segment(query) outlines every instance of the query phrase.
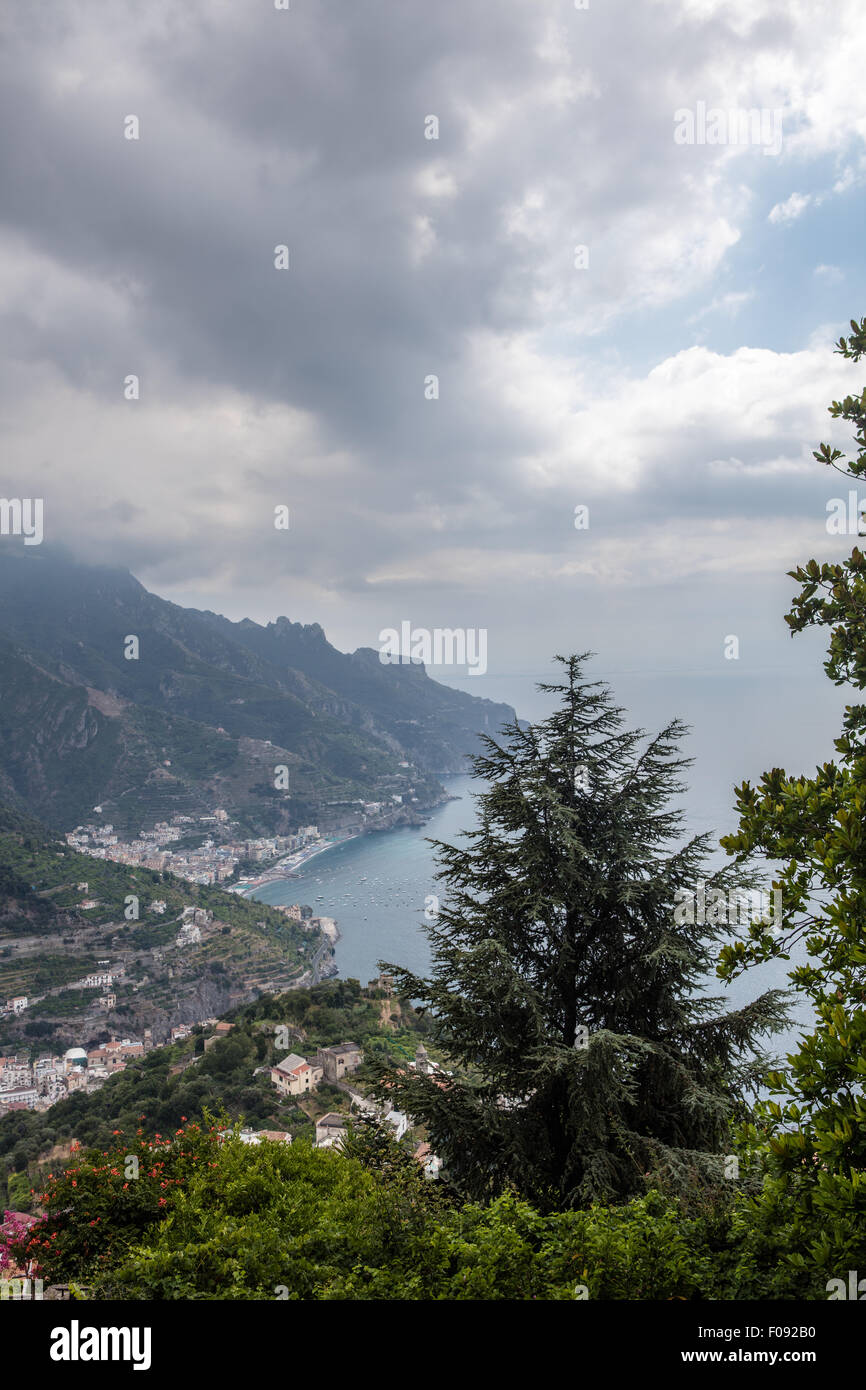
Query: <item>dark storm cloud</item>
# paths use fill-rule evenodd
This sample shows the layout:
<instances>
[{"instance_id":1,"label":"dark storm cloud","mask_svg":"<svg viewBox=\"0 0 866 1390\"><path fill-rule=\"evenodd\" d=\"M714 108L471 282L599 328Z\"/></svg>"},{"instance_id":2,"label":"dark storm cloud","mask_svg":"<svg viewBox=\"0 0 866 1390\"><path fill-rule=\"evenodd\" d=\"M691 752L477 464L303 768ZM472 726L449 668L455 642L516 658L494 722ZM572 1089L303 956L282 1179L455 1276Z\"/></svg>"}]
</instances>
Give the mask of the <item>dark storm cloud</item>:
<instances>
[{"instance_id":1,"label":"dark storm cloud","mask_svg":"<svg viewBox=\"0 0 866 1390\"><path fill-rule=\"evenodd\" d=\"M721 151L684 151L672 142L672 111L718 92L776 100L777 67L794 54L795 74L824 71L815 34L777 5L600 4L582 12L567 3L293 3L289 13L237 3L87 3L23 8L6 17L0 117L8 131L0 165L7 264L3 317L9 484L38 479L63 538L189 593L198 584L210 607L241 591L257 606L345 602L353 613L465 591L506 618L519 596L600 576L629 576L628 547L643 527L651 566L704 564L672 527L778 513L812 517L821 504L813 479L795 473L819 420L833 376L822 346L790 358L684 354L635 379L629 361L629 315L667 311L689 292L714 293L714 277L747 221L753 192L772 162L753 150L729 162ZM591 503L594 527L575 550L573 504ZM272 530L273 505L293 506L291 544ZM757 548L745 531L731 542L730 566ZM122 401L126 374L140 376L141 402ZM142 124L138 142L123 139L123 118L134 113ZM290 246L291 270L274 270L274 245ZM575 244L591 246L590 270L575 270ZM423 399L428 374L440 377L440 400ZM424 140L427 116L439 118L439 140Z\"/></svg>"}]
</instances>

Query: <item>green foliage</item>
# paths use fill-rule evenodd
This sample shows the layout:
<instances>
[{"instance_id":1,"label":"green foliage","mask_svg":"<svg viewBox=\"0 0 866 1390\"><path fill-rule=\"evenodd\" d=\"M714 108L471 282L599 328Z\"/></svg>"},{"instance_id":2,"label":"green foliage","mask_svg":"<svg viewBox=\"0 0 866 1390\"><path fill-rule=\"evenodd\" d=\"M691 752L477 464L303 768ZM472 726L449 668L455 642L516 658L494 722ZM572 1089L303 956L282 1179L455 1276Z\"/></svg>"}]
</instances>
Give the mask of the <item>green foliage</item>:
<instances>
[{"instance_id":1,"label":"green foliage","mask_svg":"<svg viewBox=\"0 0 866 1390\"><path fill-rule=\"evenodd\" d=\"M415 1050L420 1022L408 1003L403 1005L404 1028L395 1034L380 1032L379 1010L356 980L332 980L309 989L265 996L232 1012L233 1031L205 1051L202 1033L179 1044L153 1050L90 1094L77 1093L42 1112L21 1111L0 1118L0 1184L25 1167L34 1175L26 1181L28 1189L37 1182L36 1174L51 1143L75 1139L87 1147L108 1148L115 1129L152 1136L157 1132L170 1133L180 1126L184 1116L203 1124L206 1109L223 1109L231 1122L242 1119L251 1126L286 1130L299 1137L314 1137L314 1126L299 1107L278 1097L267 1073L254 1076L256 1068L269 1066L286 1053L276 1046L276 1028L282 1024L295 1029L296 1047L305 1052L352 1038L366 1050L375 1039L388 1051L393 1047ZM328 1087L321 1096L332 1109L346 1109L346 1094ZM199 1060L172 1074L172 1068L198 1056ZM29 1198L21 1210L30 1210Z\"/></svg>"},{"instance_id":2,"label":"green foliage","mask_svg":"<svg viewBox=\"0 0 866 1390\"><path fill-rule=\"evenodd\" d=\"M220 1143L217 1127L192 1124L168 1138L158 1134L149 1141L141 1129L124 1139L121 1130L112 1131L118 1142L111 1149L82 1151L62 1173L48 1175L45 1191L39 1196L45 1216L22 1243L24 1258L36 1260L41 1277L50 1282L88 1281L99 1277L101 1269L114 1262L156 1222L174 1211L180 1193L200 1165L209 1175L216 1166Z\"/></svg>"},{"instance_id":3,"label":"green foliage","mask_svg":"<svg viewBox=\"0 0 866 1390\"><path fill-rule=\"evenodd\" d=\"M862 1187L859 1173L849 1178L828 1172L813 1161L802 1165L801 1172L773 1171L767 1174L760 1195L742 1197L734 1207L730 1235L731 1260L719 1296L730 1298L827 1299L827 1281L866 1267L866 1225Z\"/></svg>"},{"instance_id":4,"label":"green foliage","mask_svg":"<svg viewBox=\"0 0 866 1390\"><path fill-rule=\"evenodd\" d=\"M763 1101L744 1137L744 1146L763 1161L768 1177L761 1197L751 1200L738 1219L738 1229L745 1234L743 1283L751 1279L750 1261L781 1262L780 1284L785 1285L793 1270L804 1291L813 1288L816 1268L832 1278L866 1260L866 1095L866 878L864 874L864 817L866 813L866 704L847 706L841 736L834 741L839 759L817 768L814 777L792 776L777 768L763 775L756 789L747 782L737 789L740 829L722 842L732 855L759 852L775 863L785 914L785 929L778 936L761 929L722 952L719 973L729 980L746 968L773 958L788 959L794 942L805 942L808 961L790 972L791 981L812 1006L815 1021L783 1068L770 1075L770 1097ZM802 586L786 619L793 633L824 625L831 631L825 671L834 684L866 689L866 559L856 546L846 562L819 566L815 559L790 573ZM841 451L824 444L814 453L817 460L855 479L866 471L866 393L833 403L829 412L854 424L858 457L840 468ZM840 340L836 351L857 362L866 351L866 322L852 322L852 337Z\"/></svg>"},{"instance_id":5,"label":"green foliage","mask_svg":"<svg viewBox=\"0 0 866 1390\"><path fill-rule=\"evenodd\" d=\"M16 1050L23 1035L39 1023L58 1021L39 1035L55 1048L65 1020L78 1018L93 1005L94 992L66 989L53 996L45 992L78 980L96 968L99 956L114 956L113 938L121 934L124 947L144 952L173 943L184 907L202 907L212 912L215 926L202 945L159 966L148 958L145 965L150 981L135 997L136 1018L131 1025L139 1028L154 1023L152 1011L195 991L207 969L227 994L247 988L250 975L288 982L305 968L301 949L310 947L310 938L300 925L267 905L213 887L191 884L148 870L103 861L70 850L37 825L8 810L0 818L0 940L15 943L20 936L44 938L44 949L0 954L0 999L20 992L31 997L31 1006L23 1020L6 1017L0 1024L0 1050ZM140 920L127 922L124 912L130 894L139 899ZM79 882L88 883L87 895L99 905L82 911ZM87 938L87 953L82 950L79 934L84 924L103 929ZM165 915L152 914L149 904L156 899L166 902ZM128 963L130 981L145 968L141 961ZM169 962L176 972L169 986L167 971Z\"/></svg>"},{"instance_id":6,"label":"green foliage","mask_svg":"<svg viewBox=\"0 0 866 1390\"><path fill-rule=\"evenodd\" d=\"M423 1122L451 1180L468 1196L483 1197L512 1187L547 1208L616 1200L642 1192L655 1174L677 1189L689 1186L696 1169L714 1181L730 1143L730 1120L748 1116L746 1096L763 1072L754 1050L756 1039L778 1028L785 1014L776 990L733 1013L702 992L724 927L677 918L678 891L694 894L699 877L716 887L745 887L749 880L707 870L708 834L678 845L681 817L668 803L682 791L677 743L685 728L676 720L652 739L623 728L623 714L604 685L582 679L582 657L560 658L565 683L541 687L559 698L556 712L535 727L508 725L502 744L488 738L473 768L484 786L478 797L480 827L457 846L439 844L440 878L448 891L436 925L428 928L434 964L431 980L388 964L403 993L419 1000L431 1013L431 1034L456 1074L431 1078L371 1062L379 1077L380 1093Z\"/></svg>"},{"instance_id":7,"label":"green foliage","mask_svg":"<svg viewBox=\"0 0 866 1390\"><path fill-rule=\"evenodd\" d=\"M382 1135L350 1135L345 1153L266 1141L250 1149L229 1131L221 1134L211 1125L188 1125L170 1137L147 1142L142 1135L120 1136L108 1151L83 1153L46 1184L46 1217L22 1241L21 1256L36 1259L42 1278L80 1283L98 1298L153 1299L483 1300L691 1298L713 1290L714 1252L704 1224L656 1192L619 1208L543 1215L510 1193L487 1205L458 1206L422 1175L418 1164ZM128 1177L130 1157L139 1159L139 1178Z\"/></svg>"}]
</instances>

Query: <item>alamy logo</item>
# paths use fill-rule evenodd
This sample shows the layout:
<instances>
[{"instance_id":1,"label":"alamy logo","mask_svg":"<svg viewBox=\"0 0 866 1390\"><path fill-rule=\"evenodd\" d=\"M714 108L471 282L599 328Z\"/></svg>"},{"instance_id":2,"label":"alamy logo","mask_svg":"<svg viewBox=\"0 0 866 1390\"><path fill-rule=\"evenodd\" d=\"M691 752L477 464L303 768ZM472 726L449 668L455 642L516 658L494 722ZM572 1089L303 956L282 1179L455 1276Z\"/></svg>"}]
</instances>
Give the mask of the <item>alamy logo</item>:
<instances>
[{"instance_id":1,"label":"alamy logo","mask_svg":"<svg viewBox=\"0 0 866 1390\"><path fill-rule=\"evenodd\" d=\"M426 666L449 665L467 665L469 676L484 675L487 669L487 629L413 629L409 620L403 620L400 629L383 629L379 635L379 659L382 664L398 664L421 660Z\"/></svg>"},{"instance_id":2,"label":"alamy logo","mask_svg":"<svg viewBox=\"0 0 866 1390\"><path fill-rule=\"evenodd\" d=\"M674 923L678 925L706 924L720 926L725 924L734 925L765 921L768 917L771 922L770 932L776 932L784 921L781 888L774 888L771 895L758 890L732 887L727 895L722 888L707 888L705 880L697 880L696 892L686 888L678 888L675 892Z\"/></svg>"},{"instance_id":3,"label":"alamy logo","mask_svg":"<svg viewBox=\"0 0 866 1390\"><path fill-rule=\"evenodd\" d=\"M23 535L25 545L39 545L43 539L43 499L39 498L9 499L0 497L0 535Z\"/></svg>"},{"instance_id":4,"label":"alamy logo","mask_svg":"<svg viewBox=\"0 0 866 1390\"><path fill-rule=\"evenodd\" d=\"M151 1364L151 1329L147 1327L80 1327L78 1320L72 1320L70 1327L55 1327L51 1333L50 1358L54 1361L131 1361L135 1371L149 1369Z\"/></svg>"},{"instance_id":5,"label":"alamy logo","mask_svg":"<svg viewBox=\"0 0 866 1390\"><path fill-rule=\"evenodd\" d=\"M830 1279L825 1286L829 1296L828 1301L848 1300L859 1301L866 1301L866 1278L858 1279L858 1274L856 1270L848 1270L847 1288L845 1281L841 1278Z\"/></svg>"},{"instance_id":6,"label":"alamy logo","mask_svg":"<svg viewBox=\"0 0 866 1390\"><path fill-rule=\"evenodd\" d=\"M764 155L779 155L782 141L782 109L754 108L735 108L727 110L713 107L708 110L705 101L697 101L695 109L681 108L674 112L674 142L683 145L762 145Z\"/></svg>"},{"instance_id":7,"label":"alamy logo","mask_svg":"<svg viewBox=\"0 0 866 1390\"><path fill-rule=\"evenodd\" d=\"M44 1287L42 1278L34 1279L27 1277L15 1277L11 1278L3 1277L0 1281L0 1299L5 1300L11 1299L16 1301L23 1300L29 1300L42 1301L44 1296Z\"/></svg>"},{"instance_id":8,"label":"alamy logo","mask_svg":"<svg viewBox=\"0 0 866 1390\"><path fill-rule=\"evenodd\" d=\"M866 500L859 500L856 490L849 490L846 507L845 499L835 497L827 501L826 508L828 515L825 525L828 534L865 536L866 532L862 527L866 519L864 515Z\"/></svg>"}]
</instances>

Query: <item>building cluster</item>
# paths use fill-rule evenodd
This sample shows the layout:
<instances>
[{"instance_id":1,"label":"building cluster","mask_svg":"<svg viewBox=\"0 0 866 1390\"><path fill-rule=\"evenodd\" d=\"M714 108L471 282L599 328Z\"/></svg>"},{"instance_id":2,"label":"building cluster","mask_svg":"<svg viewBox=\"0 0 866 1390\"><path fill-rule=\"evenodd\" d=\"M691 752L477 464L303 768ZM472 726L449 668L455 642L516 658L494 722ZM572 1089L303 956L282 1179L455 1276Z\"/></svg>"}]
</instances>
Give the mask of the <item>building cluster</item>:
<instances>
[{"instance_id":1,"label":"building cluster","mask_svg":"<svg viewBox=\"0 0 866 1390\"><path fill-rule=\"evenodd\" d=\"M25 1056L0 1056L0 1115L17 1110L44 1110L77 1091L95 1091L113 1074L124 1069L129 1061L142 1056L153 1041L147 1033L144 1041L115 1038L89 1051L79 1047L69 1049L62 1057L45 1054L32 1062Z\"/></svg>"},{"instance_id":2,"label":"building cluster","mask_svg":"<svg viewBox=\"0 0 866 1390\"><path fill-rule=\"evenodd\" d=\"M347 1132L351 1117L337 1112L328 1112L315 1122L315 1147L320 1148L339 1147ZM289 1132L277 1130L256 1130L245 1128L239 1132L240 1141L247 1145L257 1145L264 1140L292 1144L292 1136ZM414 1151L414 1157L421 1166L427 1178L438 1179L441 1169L441 1160L433 1153L429 1142L419 1142Z\"/></svg>"},{"instance_id":3,"label":"building cluster","mask_svg":"<svg viewBox=\"0 0 866 1390\"><path fill-rule=\"evenodd\" d=\"M292 1144L292 1138L288 1131L266 1130L255 1131L251 1128L245 1128L239 1131L239 1137L242 1143L249 1145L257 1145L264 1140Z\"/></svg>"},{"instance_id":4,"label":"building cluster","mask_svg":"<svg viewBox=\"0 0 866 1390\"><path fill-rule=\"evenodd\" d=\"M170 822L160 820L150 829L141 831L134 841L121 841L112 823L79 825L65 836L70 848L94 857L126 865L170 873L187 881L205 885L219 884L231 878L242 861L263 862L300 850L319 839L316 825L303 826L293 835L215 841L211 832L228 824L228 812L218 807L212 814L199 816L175 815ZM203 832L208 836L200 847L174 850L169 847L178 841ZM98 905L94 899L86 898L78 905L84 908ZM156 904L150 910L159 911Z\"/></svg>"},{"instance_id":5,"label":"building cluster","mask_svg":"<svg viewBox=\"0 0 866 1390\"><path fill-rule=\"evenodd\" d=\"M175 939L177 946L181 948L201 943L202 937L202 928L211 924L213 920L213 914L211 910L188 906L183 911L181 918L181 924Z\"/></svg>"},{"instance_id":6,"label":"building cluster","mask_svg":"<svg viewBox=\"0 0 866 1390\"><path fill-rule=\"evenodd\" d=\"M363 1057L361 1049L354 1042L344 1042L338 1045L318 1049L314 1058L307 1059L293 1052L270 1068L271 1081L281 1097L298 1097L314 1092L322 1081L338 1083L360 1067ZM412 1125L412 1119L386 1100L380 1104L350 1092L352 1101L362 1113L377 1119L391 1128L396 1139L402 1139ZM316 1120L316 1148L339 1147L351 1122L351 1116L341 1112L329 1112ZM430 1058L422 1042L418 1044L414 1060L408 1064L410 1069L435 1078L441 1077L444 1085L445 1074ZM431 1152L429 1144L420 1144L415 1154L427 1177L437 1178L441 1166L439 1158Z\"/></svg>"},{"instance_id":7,"label":"building cluster","mask_svg":"<svg viewBox=\"0 0 866 1390\"><path fill-rule=\"evenodd\" d=\"M353 1042L345 1042L335 1046L318 1049L314 1060L309 1061L300 1055L291 1053L271 1068L271 1081L280 1095L296 1097L314 1091L322 1081L337 1082L359 1068L363 1059L361 1049Z\"/></svg>"},{"instance_id":8,"label":"building cluster","mask_svg":"<svg viewBox=\"0 0 866 1390\"><path fill-rule=\"evenodd\" d=\"M308 905L290 904L269 904L272 910L280 913L301 925L307 931L329 934L334 919L314 915L313 908Z\"/></svg>"}]
</instances>

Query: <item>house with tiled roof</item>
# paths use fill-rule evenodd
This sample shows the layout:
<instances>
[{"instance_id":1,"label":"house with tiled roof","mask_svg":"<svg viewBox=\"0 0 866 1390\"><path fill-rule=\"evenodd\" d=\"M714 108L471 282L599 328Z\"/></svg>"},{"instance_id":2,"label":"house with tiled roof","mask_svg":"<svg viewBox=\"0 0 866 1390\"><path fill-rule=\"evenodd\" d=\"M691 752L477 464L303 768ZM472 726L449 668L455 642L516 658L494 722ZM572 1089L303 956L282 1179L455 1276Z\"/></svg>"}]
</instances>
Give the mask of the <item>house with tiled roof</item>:
<instances>
[{"instance_id":1,"label":"house with tiled roof","mask_svg":"<svg viewBox=\"0 0 866 1390\"><path fill-rule=\"evenodd\" d=\"M317 1062L311 1063L299 1055L292 1053L270 1068L271 1082L281 1095L297 1096L314 1090L322 1079L323 1073L322 1067Z\"/></svg>"}]
</instances>

